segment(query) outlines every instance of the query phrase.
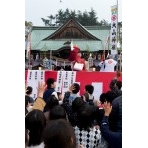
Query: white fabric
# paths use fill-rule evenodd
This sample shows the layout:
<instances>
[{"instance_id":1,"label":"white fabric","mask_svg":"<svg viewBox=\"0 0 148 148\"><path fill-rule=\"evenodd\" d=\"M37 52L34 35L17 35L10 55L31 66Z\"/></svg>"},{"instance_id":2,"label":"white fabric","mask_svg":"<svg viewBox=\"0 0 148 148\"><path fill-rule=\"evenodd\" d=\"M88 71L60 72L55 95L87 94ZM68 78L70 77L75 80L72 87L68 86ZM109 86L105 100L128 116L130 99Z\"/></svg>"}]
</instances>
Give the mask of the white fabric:
<instances>
[{"instance_id":1,"label":"white fabric","mask_svg":"<svg viewBox=\"0 0 148 148\"><path fill-rule=\"evenodd\" d=\"M72 52L74 48L73 47L73 42L71 42L71 50Z\"/></svg>"},{"instance_id":2,"label":"white fabric","mask_svg":"<svg viewBox=\"0 0 148 148\"><path fill-rule=\"evenodd\" d=\"M55 91L51 94L54 95L58 100L58 96L56 91Z\"/></svg>"},{"instance_id":3,"label":"white fabric","mask_svg":"<svg viewBox=\"0 0 148 148\"><path fill-rule=\"evenodd\" d=\"M85 64L79 63L76 62L73 68L75 70L82 70L84 65Z\"/></svg>"},{"instance_id":4,"label":"white fabric","mask_svg":"<svg viewBox=\"0 0 148 148\"><path fill-rule=\"evenodd\" d=\"M60 102L59 100L59 105L63 104L63 100L61 100Z\"/></svg>"},{"instance_id":5,"label":"white fabric","mask_svg":"<svg viewBox=\"0 0 148 148\"><path fill-rule=\"evenodd\" d=\"M104 70L104 65L105 63L103 61L99 63L100 71L101 72L105 71Z\"/></svg>"},{"instance_id":6,"label":"white fabric","mask_svg":"<svg viewBox=\"0 0 148 148\"><path fill-rule=\"evenodd\" d=\"M99 144L101 140L101 133L99 129L95 128L95 127L90 129L90 131L80 130L76 125L74 128L76 139L76 144L79 145L83 145L84 147L85 148L89 147L90 148L94 148L99 147Z\"/></svg>"},{"instance_id":7,"label":"white fabric","mask_svg":"<svg viewBox=\"0 0 148 148\"><path fill-rule=\"evenodd\" d=\"M28 147L27 145L27 148L44 148L44 143L43 142L39 145L34 146L30 146Z\"/></svg>"},{"instance_id":8,"label":"white fabric","mask_svg":"<svg viewBox=\"0 0 148 148\"><path fill-rule=\"evenodd\" d=\"M30 85L33 89L32 94L29 96L31 97L35 100L37 97L37 91L36 87L38 86L38 82L44 82L45 78L45 71L43 70L28 70L27 80L28 84L29 87Z\"/></svg>"},{"instance_id":9,"label":"white fabric","mask_svg":"<svg viewBox=\"0 0 148 148\"><path fill-rule=\"evenodd\" d=\"M115 67L117 63L118 62L112 59L108 59L106 60L105 61L105 67L104 72L114 72L114 67Z\"/></svg>"}]
</instances>

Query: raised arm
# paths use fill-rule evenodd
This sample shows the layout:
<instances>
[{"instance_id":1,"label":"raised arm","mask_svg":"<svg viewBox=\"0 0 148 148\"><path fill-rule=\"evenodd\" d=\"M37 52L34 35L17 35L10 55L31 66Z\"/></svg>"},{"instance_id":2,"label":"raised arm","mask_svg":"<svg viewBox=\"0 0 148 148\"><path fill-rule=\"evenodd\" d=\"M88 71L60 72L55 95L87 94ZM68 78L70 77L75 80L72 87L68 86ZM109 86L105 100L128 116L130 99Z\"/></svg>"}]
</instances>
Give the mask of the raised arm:
<instances>
[{"instance_id":1,"label":"raised arm","mask_svg":"<svg viewBox=\"0 0 148 148\"><path fill-rule=\"evenodd\" d=\"M114 132L110 130L109 129L109 125L108 118L110 113L112 109L112 105L111 107L110 103L105 102L104 105L104 109L105 113L101 124L101 129L100 127L102 135L104 139L108 142L110 146L114 147L115 145L119 147L118 148L122 147L122 133L118 132Z\"/></svg>"}]
</instances>

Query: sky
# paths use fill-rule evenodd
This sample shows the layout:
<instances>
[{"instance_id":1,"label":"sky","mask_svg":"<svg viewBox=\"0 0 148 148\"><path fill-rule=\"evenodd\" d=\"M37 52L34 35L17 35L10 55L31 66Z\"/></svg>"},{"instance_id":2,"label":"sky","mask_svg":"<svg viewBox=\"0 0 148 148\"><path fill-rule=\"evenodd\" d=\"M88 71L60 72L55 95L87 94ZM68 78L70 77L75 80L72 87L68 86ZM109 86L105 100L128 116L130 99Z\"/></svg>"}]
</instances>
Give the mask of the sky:
<instances>
[{"instance_id":1,"label":"sky","mask_svg":"<svg viewBox=\"0 0 148 148\"><path fill-rule=\"evenodd\" d=\"M107 20L109 24L111 21L111 6L116 5L118 1L118 22L121 22L122 20L122 1L120 0L25 0L25 19L26 21L30 21L32 22L34 26L44 26L44 24L42 20L40 19L43 18L48 19L47 15L48 16L57 14L58 10L62 9L63 10L65 11L66 9L67 8L71 10L79 10L83 12L86 10L86 11L90 11L92 7L93 8L97 14L98 20L99 21L103 19ZM60 2L61 1L63 2Z\"/></svg>"}]
</instances>

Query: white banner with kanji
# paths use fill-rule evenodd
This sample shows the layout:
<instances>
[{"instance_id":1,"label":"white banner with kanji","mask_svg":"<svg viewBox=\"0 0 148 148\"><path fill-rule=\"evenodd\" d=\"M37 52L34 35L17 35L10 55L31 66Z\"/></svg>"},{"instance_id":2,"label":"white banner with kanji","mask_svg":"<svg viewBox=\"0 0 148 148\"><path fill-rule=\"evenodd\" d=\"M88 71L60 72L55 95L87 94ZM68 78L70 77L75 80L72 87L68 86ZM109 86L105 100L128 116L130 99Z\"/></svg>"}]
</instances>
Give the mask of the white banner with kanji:
<instances>
[{"instance_id":1,"label":"white banner with kanji","mask_svg":"<svg viewBox=\"0 0 148 148\"><path fill-rule=\"evenodd\" d=\"M27 81L29 87L30 85L33 89L31 96L31 97L35 100L37 96L37 92L38 82L44 82L45 80L45 71L43 70L38 71L40 70L28 70L28 74Z\"/></svg>"},{"instance_id":2,"label":"white banner with kanji","mask_svg":"<svg viewBox=\"0 0 148 148\"><path fill-rule=\"evenodd\" d=\"M118 24L117 11L118 11L117 8L118 10L117 5L114 6L112 6L111 9L111 30L110 34L111 32L110 36L111 54L115 55L116 53L117 55L117 24L118 26L117 22Z\"/></svg>"},{"instance_id":3,"label":"white banner with kanji","mask_svg":"<svg viewBox=\"0 0 148 148\"><path fill-rule=\"evenodd\" d=\"M75 83L76 76L76 72L74 71L62 71L63 75L64 75L63 78L63 83L62 92L62 96L64 96L65 92L67 92L68 91L70 86L74 83Z\"/></svg>"}]
</instances>

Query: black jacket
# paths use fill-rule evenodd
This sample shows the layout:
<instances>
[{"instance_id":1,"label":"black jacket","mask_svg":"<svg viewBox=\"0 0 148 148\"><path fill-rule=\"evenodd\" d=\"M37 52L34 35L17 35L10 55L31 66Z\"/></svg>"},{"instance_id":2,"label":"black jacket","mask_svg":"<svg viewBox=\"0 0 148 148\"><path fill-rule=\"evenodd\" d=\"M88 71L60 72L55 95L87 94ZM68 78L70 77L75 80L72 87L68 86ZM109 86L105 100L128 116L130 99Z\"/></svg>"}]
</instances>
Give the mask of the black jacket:
<instances>
[{"instance_id":1,"label":"black jacket","mask_svg":"<svg viewBox=\"0 0 148 148\"><path fill-rule=\"evenodd\" d=\"M110 130L117 132L118 130L118 132L122 132L122 96L118 96L120 97L115 98L112 103L112 110L109 116L109 124Z\"/></svg>"},{"instance_id":2,"label":"black jacket","mask_svg":"<svg viewBox=\"0 0 148 148\"><path fill-rule=\"evenodd\" d=\"M55 90L52 88L50 88L46 90L43 94L43 99L47 104L48 99Z\"/></svg>"},{"instance_id":3,"label":"black jacket","mask_svg":"<svg viewBox=\"0 0 148 148\"><path fill-rule=\"evenodd\" d=\"M110 130L109 129L108 118L109 117L105 116L104 117L101 124L101 128L99 129L101 129L101 133L104 139L108 142L109 146L109 148L122 148L122 133L120 132L114 132Z\"/></svg>"}]
</instances>

